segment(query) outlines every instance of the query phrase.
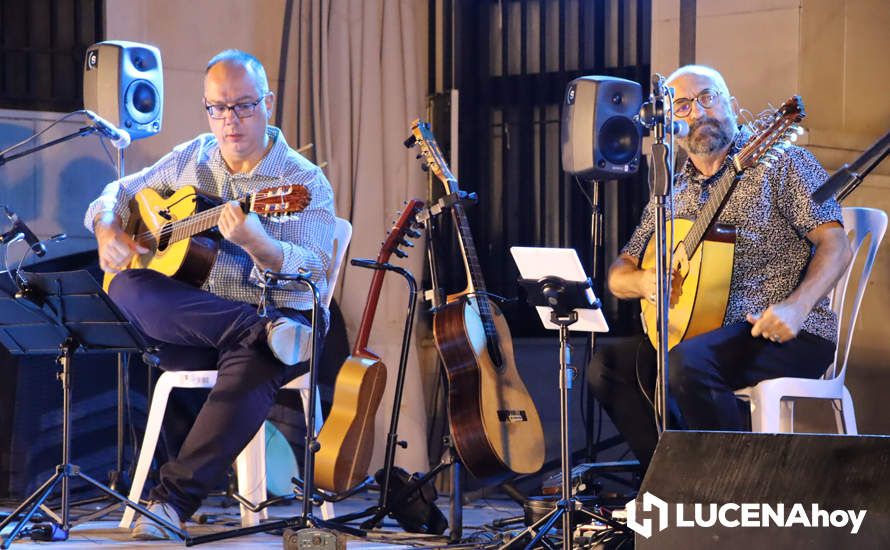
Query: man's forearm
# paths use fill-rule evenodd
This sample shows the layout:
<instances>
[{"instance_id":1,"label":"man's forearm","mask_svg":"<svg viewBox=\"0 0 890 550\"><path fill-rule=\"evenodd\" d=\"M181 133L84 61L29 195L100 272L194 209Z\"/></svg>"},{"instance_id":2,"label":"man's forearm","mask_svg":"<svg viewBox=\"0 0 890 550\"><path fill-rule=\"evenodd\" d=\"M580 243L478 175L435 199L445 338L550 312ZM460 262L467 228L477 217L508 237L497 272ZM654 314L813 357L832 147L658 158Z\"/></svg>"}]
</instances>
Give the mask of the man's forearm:
<instances>
[{"instance_id":1,"label":"man's forearm","mask_svg":"<svg viewBox=\"0 0 890 550\"><path fill-rule=\"evenodd\" d=\"M851 253L846 234L842 227L838 226L826 229L827 232L816 245L815 251L803 279L797 287L788 297L785 301L796 303L810 311L821 298L829 293L846 270L851 258Z\"/></svg>"},{"instance_id":2,"label":"man's forearm","mask_svg":"<svg viewBox=\"0 0 890 550\"><path fill-rule=\"evenodd\" d=\"M284 259L284 254L281 242L267 235L265 239L260 240L249 248L245 248L260 271L270 270L276 272L281 270Z\"/></svg>"}]
</instances>

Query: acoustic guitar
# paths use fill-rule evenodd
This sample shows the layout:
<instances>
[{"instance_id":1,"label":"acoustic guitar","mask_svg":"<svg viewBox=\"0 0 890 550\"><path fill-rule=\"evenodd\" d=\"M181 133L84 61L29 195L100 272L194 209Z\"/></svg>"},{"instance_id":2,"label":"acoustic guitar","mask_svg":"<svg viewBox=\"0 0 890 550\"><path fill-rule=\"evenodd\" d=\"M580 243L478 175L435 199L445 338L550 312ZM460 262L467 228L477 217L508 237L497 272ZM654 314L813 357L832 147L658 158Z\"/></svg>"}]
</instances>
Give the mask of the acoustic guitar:
<instances>
[{"instance_id":1,"label":"acoustic guitar","mask_svg":"<svg viewBox=\"0 0 890 550\"><path fill-rule=\"evenodd\" d=\"M509 328L499 308L488 297L469 226L462 204L457 201L451 208L467 280L467 289L448 297L447 302L435 311L433 325L435 342L443 363L448 383L448 417L452 440L462 463L473 476L485 481L508 476L512 473L529 474L540 470L544 459L544 442L542 426L537 410L516 368ZM457 180L448 167L427 123L416 119L412 125L412 139L419 148L426 165L443 184L447 194L459 192Z\"/></svg>"},{"instance_id":2,"label":"acoustic guitar","mask_svg":"<svg viewBox=\"0 0 890 550\"><path fill-rule=\"evenodd\" d=\"M184 186L165 198L150 187L139 191L130 203L130 217L125 231L137 242L149 250L146 254L134 256L125 269L144 268L151 269L196 286L203 285L210 273L218 252L220 235L216 229L224 206L219 198L201 192L192 186ZM238 201L245 214L251 212L280 221L305 209L311 201L311 193L304 185L284 185L265 189L245 196ZM102 287L107 291L115 274L105 273Z\"/></svg>"},{"instance_id":3,"label":"acoustic guitar","mask_svg":"<svg viewBox=\"0 0 890 550\"><path fill-rule=\"evenodd\" d=\"M757 133L731 160L730 167L712 188L710 196L696 220L677 218L667 224L666 235L674 235L672 268L682 277L682 293L677 302L671 306L668 316L668 348L672 348L685 339L722 327L728 302L733 266L736 231L734 227L714 223L745 170L757 164L776 159L799 134L799 122L806 116L800 96L793 96L774 112L760 117L756 122ZM656 304L644 299L641 303L642 314L648 336L653 346L657 346ZM641 269L654 268L656 263L655 238L648 243L640 265Z\"/></svg>"},{"instance_id":4,"label":"acoustic guitar","mask_svg":"<svg viewBox=\"0 0 890 550\"><path fill-rule=\"evenodd\" d=\"M333 401L330 413L318 435L319 450L315 458L315 482L322 489L340 493L357 485L366 478L373 451L375 435L375 418L386 384L386 366L380 358L367 347L386 270L375 270L372 279L356 341L350 356L345 360L336 377ZM416 214L425 206L421 200L413 199L408 202L383 243L377 258L377 263L386 263L392 254L402 257L408 255L398 247L409 244L407 237L417 238L421 234L412 228L416 221Z\"/></svg>"}]
</instances>

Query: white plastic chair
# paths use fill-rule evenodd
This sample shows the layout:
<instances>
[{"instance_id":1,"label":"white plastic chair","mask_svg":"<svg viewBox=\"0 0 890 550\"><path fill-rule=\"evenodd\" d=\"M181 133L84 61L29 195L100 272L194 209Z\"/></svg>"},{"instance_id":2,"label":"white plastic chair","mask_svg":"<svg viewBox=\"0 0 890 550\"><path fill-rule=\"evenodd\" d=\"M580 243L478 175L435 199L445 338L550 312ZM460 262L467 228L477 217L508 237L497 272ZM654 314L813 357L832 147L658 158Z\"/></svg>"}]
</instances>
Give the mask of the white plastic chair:
<instances>
[{"instance_id":1,"label":"white plastic chair","mask_svg":"<svg viewBox=\"0 0 890 550\"><path fill-rule=\"evenodd\" d=\"M156 448L169 395L173 388L212 388L216 382L217 370L203 371L165 371L158 379L153 395L144 436L129 497L133 501L140 499ZM252 503L264 502L267 498L266 485L265 422L254 437L236 458L236 469L239 494ZM352 234L352 227L349 221L336 217L332 260L327 273L328 293L325 306L329 307ZM281 388L300 391L305 415L308 420L310 401L315 403L315 432L319 431L323 422L320 399L317 391L315 400L310 400L308 373L295 378ZM240 509L242 526L253 526L268 518L267 508L254 513L242 503ZM119 524L123 528L129 528L135 516L134 509L127 507ZM321 507L322 519L331 519L334 515L333 504L325 501Z\"/></svg>"},{"instance_id":2,"label":"white plastic chair","mask_svg":"<svg viewBox=\"0 0 890 550\"><path fill-rule=\"evenodd\" d=\"M845 375L855 327L861 303L874 262L877 251L887 227L888 219L885 212L877 209L858 207L847 207L842 210L845 229L850 237L853 256L850 264L830 295L831 308L838 316L838 343L834 360L821 379L810 379L785 377L763 381L752 387L744 388L735 392L737 396L750 402L753 432L788 433L794 432L793 417L795 399L802 398L833 400L837 432L844 434L858 434L852 397L845 385ZM863 267L860 274L849 320L842 326L845 299L852 268L869 234L871 235ZM842 358L838 361L843 347Z\"/></svg>"}]
</instances>

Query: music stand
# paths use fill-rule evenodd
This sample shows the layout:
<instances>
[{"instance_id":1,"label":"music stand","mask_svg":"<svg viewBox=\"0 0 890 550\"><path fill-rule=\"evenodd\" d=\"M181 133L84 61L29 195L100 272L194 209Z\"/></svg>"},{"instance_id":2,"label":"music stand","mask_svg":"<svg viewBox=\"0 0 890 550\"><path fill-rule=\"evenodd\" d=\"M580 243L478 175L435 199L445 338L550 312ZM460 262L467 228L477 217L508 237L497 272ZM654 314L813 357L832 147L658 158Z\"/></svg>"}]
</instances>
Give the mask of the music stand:
<instances>
[{"instance_id":1,"label":"music stand","mask_svg":"<svg viewBox=\"0 0 890 550\"><path fill-rule=\"evenodd\" d=\"M572 511L579 511L592 519L620 529L620 525L610 519L582 506L581 501L571 495L571 456L569 450L568 390L572 387L575 369L571 362L569 338L569 327L578 324L574 330L592 332L607 332L608 327L600 309L600 303L593 293L591 280L587 278L574 249L559 249L512 247L511 252L522 276L519 283L528 293L527 302L536 307L545 327L559 330L560 360L559 386L560 391L561 491L560 499L553 510L527 528L500 548L505 549L517 544L527 535L532 535L532 539L524 548L535 548L561 517L563 530L562 545L564 550L572 550Z\"/></svg>"},{"instance_id":2,"label":"music stand","mask_svg":"<svg viewBox=\"0 0 890 550\"><path fill-rule=\"evenodd\" d=\"M98 353L139 351L147 347L144 339L124 317L90 274L84 270L58 273L20 273L23 284L19 287L5 278L0 279L0 342L14 355L39 354L56 354L60 371L57 376L62 386L63 407L62 426L62 459L54 474L0 523L0 533L23 511L24 515L2 542L0 548L7 549L39 507L55 521L51 536L52 540L66 540L73 523L70 518L69 479L79 478L125 505L135 509L183 539L186 535L181 529L82 472L79 467L70 462L71 426L71 363L75 352ZM61 509L58 515L43 504L61 481Z\"/></svg>"}]
</instances>

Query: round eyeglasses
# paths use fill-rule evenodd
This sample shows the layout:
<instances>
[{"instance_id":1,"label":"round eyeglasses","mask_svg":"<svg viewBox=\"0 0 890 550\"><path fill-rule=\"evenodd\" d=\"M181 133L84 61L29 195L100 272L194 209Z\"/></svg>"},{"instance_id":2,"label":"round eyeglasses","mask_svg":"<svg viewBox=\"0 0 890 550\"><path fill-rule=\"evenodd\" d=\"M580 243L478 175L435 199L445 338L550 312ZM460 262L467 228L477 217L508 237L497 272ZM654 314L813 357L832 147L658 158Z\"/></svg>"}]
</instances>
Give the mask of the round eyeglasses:
<instances>
[{"instance_id":1,"label":"round eyeglasses","mask_svg":"<svg viewBox=\"0 0 890 550\"><path fill-rule=\"evenodd\" d=\"M240 119L247 118L253 116L255 110L259 103L269 96L270 92L266 92L252 102L233 104L235 105L215 104L207 104L206 99L204 101L205 108L209 116L214 119L225 119L227 111L230 110Z\"/></svg>"},{"instance_id":2,"label":"round eyeglasses","mask_svg":"<svg viewBox=\"0 0 890 550\"><path fill-rule=\"evenodd\" d=\"M680 98L673 101L673 116L680 118L685 118L692 112L692 105L695 100L702 108L708 109L714 106L716 99L720 94L720 92L712 89L705 89L698 94L693 98Z\"/></svg>"}]
</instances>

